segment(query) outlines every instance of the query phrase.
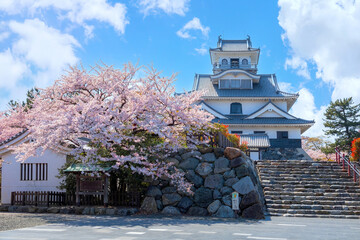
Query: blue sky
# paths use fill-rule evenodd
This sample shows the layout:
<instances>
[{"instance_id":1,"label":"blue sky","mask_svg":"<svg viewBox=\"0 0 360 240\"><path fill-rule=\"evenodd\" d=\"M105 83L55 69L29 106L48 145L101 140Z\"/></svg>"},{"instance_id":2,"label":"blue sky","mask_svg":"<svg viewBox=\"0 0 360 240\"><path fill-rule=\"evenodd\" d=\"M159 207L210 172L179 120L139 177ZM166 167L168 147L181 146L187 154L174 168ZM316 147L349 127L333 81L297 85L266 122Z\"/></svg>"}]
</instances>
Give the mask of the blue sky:
<instances>
[{"instance_id":1,"label":"blue sky","mask_svg":"<svg viewBox=\"0 0 360 240\"><path fill-rule=\"evenodd\" d=\"M0 109L5 109L9 99L22 99L26 91L34 86L45 87L51 84L68 66L81 63L86 67L101 62L119 67L129 61L143 65L152 64L166 75L177 72L178 76L176 86L178 92L191 89L195 73L212 73L208 49L216 46L218 36L222 35L223 39L245 39L249 34L254 47L260 47L261 53L258 69L260 73L276 73L278 80L285 91L300 92L300 98L291 111L296 116L316 120L317 124L306 135L322 135L322 115L329 102L338 98L352 96L358 104L360 97L360 84L358 63L360 59L359 35L360 19L360 5L354 1L316 0L312 1L300 0L281 0L277 1L259 0L229 0L225 1L205 0L138 0L124 1L96 0L8 0L0 2ZM351 86L350 90L344 86Z\"/></svg>"}]
</instances>

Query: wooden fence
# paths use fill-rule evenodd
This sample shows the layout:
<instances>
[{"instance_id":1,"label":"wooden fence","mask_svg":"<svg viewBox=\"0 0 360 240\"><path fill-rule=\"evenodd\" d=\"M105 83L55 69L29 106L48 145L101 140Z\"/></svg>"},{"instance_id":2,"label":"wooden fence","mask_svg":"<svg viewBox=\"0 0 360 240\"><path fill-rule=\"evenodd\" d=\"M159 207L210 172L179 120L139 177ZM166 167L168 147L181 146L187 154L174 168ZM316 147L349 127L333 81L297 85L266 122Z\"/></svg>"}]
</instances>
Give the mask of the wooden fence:
<instances>
[{"instance_id":1,"label":"wooden fence","mask_svg":"<svg viewBox=\"0 0 360 240\"><path fill-rule=\"evenodd\" d=\"M219 147L223 148L230 147L238 147L235 144L228 140L226 136L221 133L218 133L216 141Z\"/></svg>"},{"instance_id":2,"label":"wooden fence","mask_svg":"<svg viewBox=\"0 0 360 240\"><path fill-rule=\"evenodd\" d=\"M27 191L23 192L11 192L11 205L24 205L47 206L55 206L76 205L76 200L75 194L67 194L63 192L40 192ZM143 196L140 192L132 191L134 192L114 192L109 195L109 205L114 206L140 207ZM104 196L101 194L93 194L89 195L80 195L80 205L104 205Z\"/></svg>"},{"instance_id":3,"label":"wooden fence","mask_svg":"<svg viewBox=\"0 0 360 240\"><path fill-rule=\"evenodd\" d=\"M45 192L46 191L35 192L29 191L26 191L22 192L12 192L11 195L11 204L14 205L31 205L40 206L61 205L65 205L66 199L66 194L62 192L55 192L51 191Z\"/></svg>"}]
</instances>

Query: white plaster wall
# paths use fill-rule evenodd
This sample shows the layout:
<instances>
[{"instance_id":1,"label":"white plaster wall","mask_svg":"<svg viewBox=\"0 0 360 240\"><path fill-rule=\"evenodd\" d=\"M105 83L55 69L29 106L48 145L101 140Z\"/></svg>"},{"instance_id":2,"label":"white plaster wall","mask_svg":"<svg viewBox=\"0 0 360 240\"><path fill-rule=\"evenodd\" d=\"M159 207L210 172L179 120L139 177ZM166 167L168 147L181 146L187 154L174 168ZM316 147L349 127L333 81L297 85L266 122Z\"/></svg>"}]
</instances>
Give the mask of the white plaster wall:
<instances>
[{"instance_id":1,"label":"white plaster wall","mask_svg":"<svg viewBox=\"0 0 360 240\"><path fill-rule=\"evenodd\" d=\"M242 104L242 106L243 114L248 115L253 113L268 103L269 102L265 100L261 101L240 101L232 100L234 101L226 100L206 100L206 103L217 111L223 114L230 114L230 107L231 103L238 102ZM272 102L278 107L286 112L286 102Z\"/></svg>"},{"instance_id":2,"label":"white plaster wall","mask_svg":"<svg viewBox=\"0 0 360 240\"><path fill-rule=\"evenodd\" d=\"M66 162L66 155L50 150L46 150L42 156L32 157L26 160L25 163L48 163L48 181L20 181L20 162L17 162L14 154L10 153L6 153L3 157L4 161L2 165L1 200L2 204L11 204L11 192L16 191L59 191L58 187L61 180L56 177L59 173L58 169L62 167Z\"/></svg>"},{"instance_id":3,"label":"white plaster wall","mask_svg":"<svg viewBox=\"0 0 360 240\"><path fill-rule=\"evenodd\" d=\"M300 128L292 127L245 127L237 128L239 127L234 127L230 125L229 128L229 132L234 131L243 131L243 134L253 134L255 130L256 131L265 131L265 132L269 137L271 139L276 139L277 137L277 131L288 131L288 135L289 139L300 139L301 137L301 132Z\"/></svg>"}]
</instances>

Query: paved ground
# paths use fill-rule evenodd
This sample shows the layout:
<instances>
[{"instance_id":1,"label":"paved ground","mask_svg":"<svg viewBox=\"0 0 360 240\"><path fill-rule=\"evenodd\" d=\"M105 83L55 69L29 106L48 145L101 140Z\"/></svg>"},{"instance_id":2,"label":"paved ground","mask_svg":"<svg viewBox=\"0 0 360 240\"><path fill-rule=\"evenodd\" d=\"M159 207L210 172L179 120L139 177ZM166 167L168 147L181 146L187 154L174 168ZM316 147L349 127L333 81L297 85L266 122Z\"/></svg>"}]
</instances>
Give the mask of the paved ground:
<instances>
[{"instance_id":1,"label":"paved ground","mask_svg":"<svg viewBox=\"0 0 360 240\"><path fill-rule=\"evenodd\" d=\"M0 225L19 229L0 231L0 239L12 240L25 239L42 240L49 239L53 240L57 239L66 240L74 239L78 240L83 239L91 239L108 240L113 239L120 240L154 239L170 239L174 240L179 239L214 239L218 240L227 239L254 239L273 240L296 239L319 239L323 240L336 239L359 239L360 233L360 221L356 219L334 219L300 218L273 217L260 221L228 220L205 218L198 218L134 217L87 216L65 215L0 213Z\"/></svg>"}]
</instances>

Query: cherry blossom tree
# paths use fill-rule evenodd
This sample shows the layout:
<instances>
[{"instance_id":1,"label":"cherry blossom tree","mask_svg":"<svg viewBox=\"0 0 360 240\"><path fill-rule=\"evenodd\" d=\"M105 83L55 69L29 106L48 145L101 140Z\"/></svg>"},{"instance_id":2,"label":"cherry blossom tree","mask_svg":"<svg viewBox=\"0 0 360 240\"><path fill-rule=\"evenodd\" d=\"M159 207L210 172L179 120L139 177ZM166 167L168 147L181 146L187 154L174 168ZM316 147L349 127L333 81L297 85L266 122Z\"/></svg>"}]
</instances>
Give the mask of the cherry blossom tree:
<instances>
[{"instance_id":1,"label":"cherry blossom tree","mask_svg":"<svg viewBox=\"0 0 360 240\"><path fill-rule=\"evenodd\" d=\"M331 160L335 160L334 148L331 143L327 141L322 137L309 137L303 136L302 139L302 147L309 156L314 160L325 160L329 161Z\"/></svg>"},{"instance_id":2,"label":"cherry blossom tree","mask_svg":"<svg viewBox=\"0 0 360 240\"><path fill-rule=\"evenodd\" d=\"M56 149L60 146L65 144L72 147L71 154L84 163L106 162L110 161L114 163L114 167L122 167L129 168L134 172L155 178L164 177L168 179L182 191L190 191L191 185L184 180L184 173L171 164L164 160L168 155L183 147L194 148L199 142L198 133L206 134L211 116L195 104L200 98L203 92L193 92L176 95L173 83L176 76L162 77L160 72L152 67L146 68L140 68L131 64L127 64L121 69L117 69L111 66L98 65L88 70L77 67L71 67L67 73L55 81L54 85L40 91L39 95L34 97L31 110L20 106L3 113L0 119L0 136L9 136L14 129L27 129L30 133L32 141L28 141L11 148L17 155L18 161L24 161L31 156L41 154L47 149Z\"/></svg>"}]
</instances>

